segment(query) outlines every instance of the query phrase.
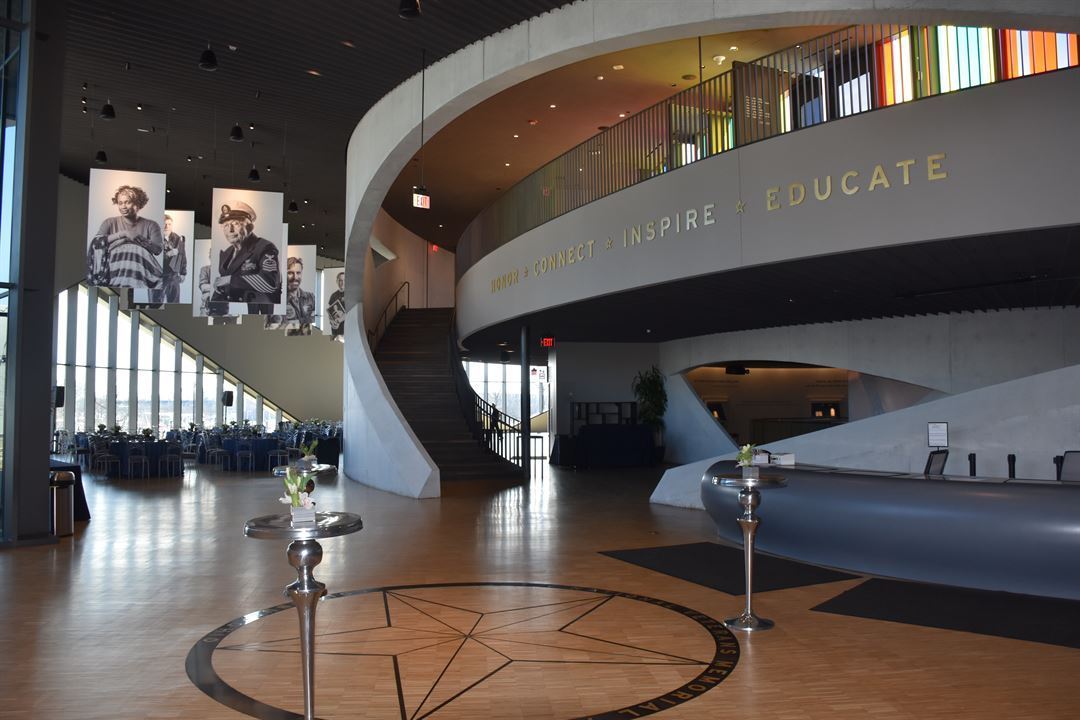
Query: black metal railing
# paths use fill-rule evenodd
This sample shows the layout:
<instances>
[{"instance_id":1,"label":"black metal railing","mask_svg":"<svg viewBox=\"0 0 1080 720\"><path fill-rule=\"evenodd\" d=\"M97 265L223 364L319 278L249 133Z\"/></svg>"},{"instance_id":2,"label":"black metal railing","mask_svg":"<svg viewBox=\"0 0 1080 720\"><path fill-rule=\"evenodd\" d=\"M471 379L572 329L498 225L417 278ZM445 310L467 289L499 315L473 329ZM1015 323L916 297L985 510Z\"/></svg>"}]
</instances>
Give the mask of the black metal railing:
<instances>
[{"instance_id":1,"label":"black metal railing","mask_svg":"<svg viewBox=\"0 0 1080 720\"><path fill-rule=\"evenodd\" d=\"M368 340L373 351L385 333L389 324L400 310L408 308L410 300L410 286L409 281L404 281L387 303L375 324L374 329L368 329ZM403 302L399 301L403 290L405 298Z\"/></svg>"},{"instance_id":2,"label":"black metal railing","mask_svg":"<svg viewBox=\"0 0 1080 720\"><path fill-rule=\"evenodd\" d=\"M502 412L495 406L478 395L472 387L465 371L459 349L454 315L452 313L450 322L448 362L450 371L455 381L455 388L460 408L472 435L480 444L501 457L521 467L520 420ZM536 444L530 441L530 450Z\"/></svg>"},{"instance_id":3,"label":"black metal railing","mask_svg":"<svg viewBox=\"0 0 1080 720\"><path fill-rule=\"evenodd\" d=\"M458 277L488 252L546 222L613 193L693 162L780 134L930 96L1077 65L1077 34L948 26L852 25L746 63L731 62L732 68L637 113L594 136L531 173L503 194L471 223L457 248Z\"/></svg>"}]
</instances>

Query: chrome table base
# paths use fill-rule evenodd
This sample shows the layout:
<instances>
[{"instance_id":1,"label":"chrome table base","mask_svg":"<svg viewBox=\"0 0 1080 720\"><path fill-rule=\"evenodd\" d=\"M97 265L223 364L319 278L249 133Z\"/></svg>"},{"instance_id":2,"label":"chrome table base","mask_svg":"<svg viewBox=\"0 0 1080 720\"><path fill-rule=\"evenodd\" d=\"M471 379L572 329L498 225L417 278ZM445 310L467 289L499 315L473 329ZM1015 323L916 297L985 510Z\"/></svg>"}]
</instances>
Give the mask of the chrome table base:
<instances>
[{"instance_id":1,"label":"chrome table base","mask_svg":"<svg viewBox=\"0 0 1080 720\"><path fill-rule=\"evenodd\" d=\"M711 478L714 483L727 487L739 488L739 503L743 509L742 515L736 519L743 533L745 584L745 607L740 615L724 620L724 625L730 629L748 632L753 632L771 629L774 625L774 621L756 616L752 608L752 589L754 546L755 535L760 522L755 512L760 503L760 494L758 488L783 487L786 483L782 476L766 475L755 477L744 477L740 475L717 475ZM706 477L711 474L707 470Z\"/></svg>"},{"instance_id":2,"label":"chrome table base","mask_svg":"<svg viewBox=\"0 0 1080 720\"><path fill-rule=\"evenodd\" d=\"M288 539L292 541L287 550L288 561L297 572L297 580L286 587L284 594L291 599L298 612L300 632L302 675L304 694L304 720L314 720L314 668L315 614L318 601L326 594L326 586L313 578L313 569L322 561L323 549L316 539L345 535L362 529L361 518L356 514L339 512L325 513L319 512L314 522L293 522L289 515L266 516L249 520L245 527L245 534L251 537L267 539Z\"/></svg>"}]
</instances>

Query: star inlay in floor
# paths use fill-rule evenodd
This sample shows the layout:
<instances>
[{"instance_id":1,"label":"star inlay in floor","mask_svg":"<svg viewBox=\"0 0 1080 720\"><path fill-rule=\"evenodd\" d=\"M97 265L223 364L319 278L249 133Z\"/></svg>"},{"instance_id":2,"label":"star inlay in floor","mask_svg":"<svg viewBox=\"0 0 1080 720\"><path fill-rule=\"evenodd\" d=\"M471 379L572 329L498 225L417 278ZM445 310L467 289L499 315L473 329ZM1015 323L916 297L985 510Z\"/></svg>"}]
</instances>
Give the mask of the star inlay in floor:
<instances>
[{"instance_id":1,"label":"star inlay in floor","mask_svg":"<svg viewBox=\"0 0 1080 720\"><path fill-rule=\"evenodd\" d=\"M403 586L332 594L318 606L316 636L316 714L322 718L366 717L408 720L474 718L623 718L647 716L693 699L725 679L738 661L739 645L719 621L679 605L631 593L565 586L507 583ZM288 603L240 618L210 633L193 648L188 658L188 675L206 694L243 713L268 720L303 716L296 614Z\"/></svg>"}]
</instances>

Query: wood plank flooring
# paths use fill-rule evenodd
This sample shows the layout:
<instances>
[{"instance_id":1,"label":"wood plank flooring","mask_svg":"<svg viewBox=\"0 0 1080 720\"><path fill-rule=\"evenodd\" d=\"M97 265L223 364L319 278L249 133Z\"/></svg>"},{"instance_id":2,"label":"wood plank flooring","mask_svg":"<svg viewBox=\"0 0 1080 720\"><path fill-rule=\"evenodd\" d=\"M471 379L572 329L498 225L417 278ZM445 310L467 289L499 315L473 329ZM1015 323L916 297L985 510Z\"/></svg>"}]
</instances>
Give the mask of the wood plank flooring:
<instances>
[{"instance_id":1,"label":"wood plank flooring","mask_svg":"<svg viewBox=\"0 0 1080 720\"><path fill-rule=\"evenodd\" d=\"M660 471L555 472L524 487L453 484L441 500L412 500L372 490L342 478L321 484L315 493L321 507L361 513L366 529L352 536L327 540L316 575L333 594L394 586L433 586L343 595L320 604L317 714L326 718L568 718L624 708L669 693L693 673L670 658L703 661L715 645L700 624L658 606L622 597L637 594L720 618L738 613L742 599L598 555L601 550L709 541L715 537L705 513L647 504ZM283 603L282 588L295 577L278 542L246 539L242 532L245 519L279 511L280 480L243 473L220 473L202 466L177 480L106 480L85 476L92 520L58 545L0 551L2 630L0 718L243 718L243 714L205 695L187 677L184 659L199 640L230 620ZM849 581L758 594L754 609L778 622L775 631L737 638L740 659L728 678L683 703L659 706L663 718L1080 718L1080 651L1062 647L812 612L810 608L859 582ZM227 685L266 704L296 712L300 706L294 611L288 610L250 623L225 639L213 654L213 668ZM566 602L563 621L602 604L568 626L584 637L569 636L523 607ZM386 604L396 602L396 636L386 639ZM611 658L616 642L639 664L596 662ZM519 624L515 630L498 631L499 613ZM544 585L616 591L611 597ZM509 657L517 664L475 683ZM431 637L440 640L422 651L405 652ZM402 689L400 697L391 656L396 654ZM431 681L437 668L446 682ZM470 620L487 625L461 629Z\"/></svg>"}]
</instances>

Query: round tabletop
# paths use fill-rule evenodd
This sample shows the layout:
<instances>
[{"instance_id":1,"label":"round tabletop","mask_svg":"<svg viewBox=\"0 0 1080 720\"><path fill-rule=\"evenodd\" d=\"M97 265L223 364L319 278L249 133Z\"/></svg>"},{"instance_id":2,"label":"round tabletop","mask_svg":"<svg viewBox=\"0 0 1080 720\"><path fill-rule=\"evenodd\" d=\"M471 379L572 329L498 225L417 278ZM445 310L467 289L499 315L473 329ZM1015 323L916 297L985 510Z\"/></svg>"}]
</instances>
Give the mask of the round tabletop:
<instances>
[{"instance_id":1,"label":"round tabletop","mask_svg":"<svg viewBox=\"0 0 1080 720\"><path fill-rule=\"evenodd\" d=\"M329 464L315 464L303 473L311 476L320 477L337 474L338 470L337 466ZM274 467L271 472L274 477L284 477L290 465L280 465Z\"/></svg>"},{"instance_id":2,"label":"round tabletop","mask_svg":"<svg viewBox=\"0 0 1080 720\"><path fill-rule=\"evenodd\" d=\"M262 516L247 521L244 532L246 536L261 539L306 540L328 538L350 534L361 530L363 526L360 515L346 512L317 512L315 522L293 523L290 513Z\"/></svg>"},{"instance_id":3,"label":"round tabletop","mask_svg":"<svg viewBox=\"0 0 1080 720\"><path fill-rule=\"evenodd\" d=\"M725 487L730 487L744 489L773 488L786 486L786 481L783 476L777 475L762 474L757 477L745 477L740 473L738 474L718 474L712 478L712 483Z\"/></svg>"}]
</instances>

